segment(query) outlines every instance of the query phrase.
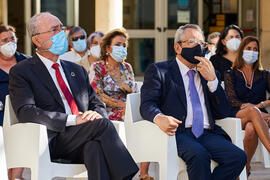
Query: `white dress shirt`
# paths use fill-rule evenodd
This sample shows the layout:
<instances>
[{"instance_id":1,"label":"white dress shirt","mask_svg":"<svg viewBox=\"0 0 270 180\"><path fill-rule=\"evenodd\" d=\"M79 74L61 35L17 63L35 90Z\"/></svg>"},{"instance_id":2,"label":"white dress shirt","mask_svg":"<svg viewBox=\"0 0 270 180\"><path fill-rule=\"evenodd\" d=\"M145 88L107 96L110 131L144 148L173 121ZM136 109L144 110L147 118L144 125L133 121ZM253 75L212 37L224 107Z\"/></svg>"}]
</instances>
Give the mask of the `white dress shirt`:
<instances>
[{"instance_id":1,"label":"white dress shirt","mask_svg":"<svg viewBox=\"0 0 270 180\"><path fill-rule=\"evenodd\" d=\"M185 122L185 127L188 128L192 127L193 119L193 111L191 101L189 86L189 78L188 74L187 74L190 69L185 65L177 58L176 59L176 60L180 70L182 76L185 89L186 98L187 102L187 114ZM198 93L202 108L204 120L204 127L205 129L209 129L210 125L209 124L209 119L205 103L205 101L203 89L201 82L201 80L198 72L196 72L194 77L194 81L196 89ZM207 84L210 91L210 92L214 92L217 88L218 82L217 77L216 79L212 81L208 81L208 83Z\"/></svg>"},{"instance_id":2,"label":"white dress shirt","mask_svg":"<svg viewBox=\"0 0 270 180\"><path fill-rule=\"evenodd\" d=\"M64 60L65 60L76 63L78 62L87 56L88 58L88 51L86 51L85 55L82 57L76 52L72 49L72 50L67 52L62 55L59 56L59 59Z\"/></svg>"},{"instance_id":3,"label":"white dress shirt","mask_svg":"<svg viewBox=\"0 0 270 180\"><path fill-rule=\"evenodd\" d=\"M67 123L66 121L66 126L69 126L76 125L76 115L72 115L72 112L68 103L57 81L55 73L55 69L51 67L54 63L54 62L44 57L37 53L38 56L46 67L55 85L56 86L62 100L64 105L66 114L68 114ZM59 69L62 77L70 92L72 95L72 92L70 88L64 72L60 62L60 59L58 58L57 62L55 62L59 64Z\"/></svg>"}]
</instances>

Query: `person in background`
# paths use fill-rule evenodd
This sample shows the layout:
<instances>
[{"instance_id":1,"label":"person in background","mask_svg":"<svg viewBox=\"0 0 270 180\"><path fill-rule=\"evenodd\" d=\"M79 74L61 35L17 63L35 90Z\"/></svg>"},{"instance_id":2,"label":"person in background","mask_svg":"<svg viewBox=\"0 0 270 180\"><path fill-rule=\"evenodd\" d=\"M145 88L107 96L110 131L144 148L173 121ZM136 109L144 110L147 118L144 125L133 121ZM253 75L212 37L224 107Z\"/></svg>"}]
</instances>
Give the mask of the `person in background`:
<instances>
[{"instance_id":1,"label":"person in background","mask_svg":"<svg viewBox=\"0 0 270 180\"><path fill-rule=\"evenodd\" d=\"M84 29L79 26L75 26L71 28L68 35L68 39L71 50L65 53L59 57L60 59L70 61L75 63L81 61L79 60L88 59L87 42L86 37L87 39L87 35Z\"/></svg>"},{"instance_id":2,"label":"person in background","mask_svg":"<svg viewBox=\"0 0 270 180\"><path fill-rule=\"evenodd\" d=\"M100 31L97 31L89 35L89 37L87 39L87 45L89 49L89 60L90 64L94 64L93 63L100 60L100 48L101 50L100 45L101 41L104 35L104 33Z\"/></svg>"},{"instance_id":3,"label":"person in background","mask_svg":"<svg viewBox=\"0 0 270 180\"><path fill-rule=\"evenodd\" d=\"M215 55L216 53L216 49L220 34L219 32L214 32L208 35L207 44L207 49L208 49L205 55L205 59L206 58L209 60L211 56Z\"/></svg>"},{"instance_id":4,"label":"person in background","mask_svg":"<svg viewBox=\"0 0 270 180\"><path fill-rule=\"evenodd\" d=\"M100 45L101 49L101 61L94 63L93 66L95 74L94 78L91 84L94 89L101 99L106 105L106 110L110 120L124 121L123 116L124 118L126 103L126 98L127 94L137 92L137 85L135 82L134 74L131 65L125 61L127 55L128 37L127 31L124 28L120 29L115 29L109 32L103 37ZM140 171L142 176L142 172L148 172L149 163L141 163L141 167ZM149 179L150 180L154 179L148 175ZM143 173L144 176L148 174Z\"/></svg>"},{"instance_id":5,"label":"person in background","mask_svg":"<svg viewBox=\"0 0 270 180\"><path fill-rule=\"evenodd\" d=\"M131 65L125 61L127 54L128 36L125 29L114 29L108 33L104 36L101 42L101 61L94 63L93 67L95 74L94 78L91 84L94 89L101 99L106 105L106 110L110 120L114 120L123 121L124 113L125 113L126 99L127 94L132 93L137 91L137 86L135 82L134 74Z\"/></svg>"},{"instance_id":6,"label":"person in background","mask_svg":"<svg viewBox=\"0 0 270 180\"><path fill-rule=\"evenodd\" d=\"M174 45L174 49L176 56L174 60L172 60L151 64L147 69L144 75L144 82L141 91L141 100L140 113L144 119L154 123L165 133L169 136L175 136L178 154L186 163L189 180L235 180L241 173L246 163L246 153L239 148L230 141L230 138L224 130L214 122L218 119L228 117L230 113L229 103L226 95L220 84L219 77L210 61L203 57L203 52L202 47L204 43L204 35L200 27L194 24L186 24L178 28L175 34ZM219 164L212 172L210 167L211 159Z\"/></svg>"},{"instance_id":7,"label":"person in background","mask_svg":"<svg viewBox=\"0 0 270 180\"><path fill-rule=\"evenodd\" d=\"M1 127L3 124L4 108L5 102L5 98L9 93L8 87L9 83L9 71L14 65L23 60L30 57L20 53L16 51L17 49L17 40L14 27L8 25L0 24L0 123ZM8 176L10 180L14 180L14 179L18 178L22 179L22 176L23 168L10 168L8 172Z\"/></svg>"},{"instance_id":8,"label":"person in background","mask_svg":"<svg viewBox=\"0 0 270 180\"><path fill-rule=\"evenodd\" d=\"M104 33L98 31L91 34L90 35L87 40L88 54L88 58L84 58L78 62L76 63L84 67L87 72L89 75L89 80L91 83L93 79L95 74L93 68L93 63L99 61L100 59L100 44L101 40L104 35Z\"/></svg>"},{"instance_id":9,"label":"person in background","mask_svg":"<svg viewBox=\"0 0 270 180\"><path fill-rule=\"evenodd\" d=\"M250 171L250 163L251 159L255 152L258 144L258 136L261 141L269 153L270 151L270 137L269 132L270 120L270 116L267 112L265 108L270 106L270 100L266 99L266 92L270 92L270 72L266 70L262 70L260 56L260 51L259 42L257 38L252 36L246 36L242 41L239 48L235 61L233 62L232 69L225 72L224 77L225 89L231 105L231 111L233 117L241 118L242 126L243 130L245 130L244 144L244 148L248 158L246 166L248 175Z\"/></svg>"},{"instance_id":10,"label":"person in background","mask_svg":"<svg viewBox=\"0 0 270 180\"><path fill-rule=\"evenodd\" d=\"M221 75L221 81L224 81L224 72L230 69L237 55L237 51L243 37L243 33L241 29L238 26L234 25L230 25L224 29L220 34L220 38L217 45L216 55L212 56L210 59L215 69L219 71Z\"/></svg>"}]
</instances>

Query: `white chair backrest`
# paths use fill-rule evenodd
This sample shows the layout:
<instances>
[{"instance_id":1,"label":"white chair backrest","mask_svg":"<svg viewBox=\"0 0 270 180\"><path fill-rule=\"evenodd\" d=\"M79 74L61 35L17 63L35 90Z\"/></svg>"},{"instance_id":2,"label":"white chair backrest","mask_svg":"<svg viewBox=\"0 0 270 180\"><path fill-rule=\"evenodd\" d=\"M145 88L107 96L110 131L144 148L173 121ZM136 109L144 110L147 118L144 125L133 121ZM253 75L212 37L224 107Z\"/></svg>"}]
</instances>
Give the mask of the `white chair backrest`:
<instances>
[{"instance_id":1,"label":"white chair backrest","mask_svg":"<svg viewBox=\"0 0 270 180\"><path fill-rule=\"evenodd\" d=\"M14 111L10 101L10 97L8 94L6 97L5 106L4 117L3 124L3 128L8 127L9 127L14 124L19 123L19 122Z\"/></svg>"},{"instance_id":2,"label":"white chair backrest","mask_svg":"<svg viewBox=\"0 0 270 180\"><path fill-rule=\"evenodd\" d=\"M127 108L125 121L129 121L129 123L134 123L142 120L142 118L140 112L140 103L141 101L140 97L140 93L132 93L127 95Z\"/></svg>"},{"instance_id":3,"label":"white chair backrest","mask_svg":"<svg viewBox=\"0 0 270 180\"><path fill-rule=\"evenodd\" d=\"M143 82L141 81L136 81L138 92L142 91L141 90L141 86L142 88Z\"/></svg>"}]
</instances>

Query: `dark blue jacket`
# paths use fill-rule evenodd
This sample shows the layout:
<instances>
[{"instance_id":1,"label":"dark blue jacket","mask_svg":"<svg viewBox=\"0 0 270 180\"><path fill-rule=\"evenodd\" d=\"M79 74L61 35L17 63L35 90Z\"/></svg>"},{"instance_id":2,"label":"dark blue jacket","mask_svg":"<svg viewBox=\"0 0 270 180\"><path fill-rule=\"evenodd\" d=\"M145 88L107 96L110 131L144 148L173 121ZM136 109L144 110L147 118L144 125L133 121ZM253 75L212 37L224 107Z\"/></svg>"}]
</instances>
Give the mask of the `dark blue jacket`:
<instances>
[{"instance_id":1,"label":"dark blue jacket","mask_svg":"<svg viewBox=\"0 0 270 180\"><path fill-rule=\"evenodd\" d=\"M8 96L9 92L8 88L9 82L9 76L6 72L1 69L0 70L0 100L4 105L5 103L5 98L7 94ZM19 62L25 59L29 58L31 57L18 52L16 52L15 55L17 62ZM0 110L0 126L4 125L3 124L4 109L3 107L3 110Z\"/></svg>"},{"instance_id":2,"label":"dark blue jacket","mask_svg":"<svg viewBox=\"0 0 270 180\"><path fill-rule=\"evenodd\" d=\"M152 122L154 118L158 113L162 113L166 115L172 116L177 119L182 121L178 128L176 133L180 133L184 131L185 127L185 121L187 114L187 103L185 90L182 77L179 68L176 59L172 61L167 61L150 65L145 73L143 85L141 89L141 102L140 111L143 118ZM216 91L212 93L208 90L207 82L200 74L205 99L205 103L209 118L209 122L212 130L217 134L220 134L224 136L229 139L229 137L220 127L215 124L215 120L227 117L230 115L230 106L226 95L224 91L219 82Z\"/></svg>"}]
</instances>

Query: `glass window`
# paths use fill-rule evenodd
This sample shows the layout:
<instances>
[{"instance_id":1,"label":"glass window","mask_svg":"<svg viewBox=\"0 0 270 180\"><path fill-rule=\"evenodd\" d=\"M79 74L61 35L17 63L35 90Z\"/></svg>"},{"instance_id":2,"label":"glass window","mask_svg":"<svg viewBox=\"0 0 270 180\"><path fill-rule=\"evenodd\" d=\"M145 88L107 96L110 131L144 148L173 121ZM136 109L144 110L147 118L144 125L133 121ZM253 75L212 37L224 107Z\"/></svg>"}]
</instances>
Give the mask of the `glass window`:
<instances>
[{"instance_id":1,"label":"glass window","mask_svg":"<svg viewBox=\"0 0 270 180\"><path fill-rule=\"evenodd\" d=\"M155 12L154 14L155 1L153 0L123 0L123 26L128 29L154 29L155 24L154 23L154 18Z\"/></svg>"},{"instance_id":2,"label":"glass window","mask_svg":"<svg viewBox=\"0 0 270 180\"><path fill-rule=\"evenodd\" d=\"M60 19L61 22L66 26L73 26L74 24L74 0L56 0L58 1L52 0L41 0L41 12L45 12L47 11L51 13Z\"/></svg>"},{"instance_id":3,"label":"glass window","mask_svg":"<svg viewBox=\"0 0 270 180\"><path fill-rule=\"evenodd\" d=\"M168 60L172 60L175 59L176 55L175 56L174 45L174 38L168 38Z\"/></svg>"},{"instance_id":4,"label":"glass window","mask_svg":"<svg viewBox=\"0 0 270 180\"><path fill-rule=\"evenodd\" d=\"M132 65L134 72L136 76L143 76L143 74L148 66L150 64L154 62L154 48L155 40L153 39L130 39L129 42L128 51L127 62L128 62Z\"/></svg>"},{"instance_id":5,"label":"glass window","mask_svg":"<svg viewBox=\"0 0 270 180\"><path fill-rule=\"evenodd\" d=\"M198 0L168 0L168 28L171 29L176 29L181 25L189 23L196 24L198 23Z\"/></svg>"}]
</instances>

